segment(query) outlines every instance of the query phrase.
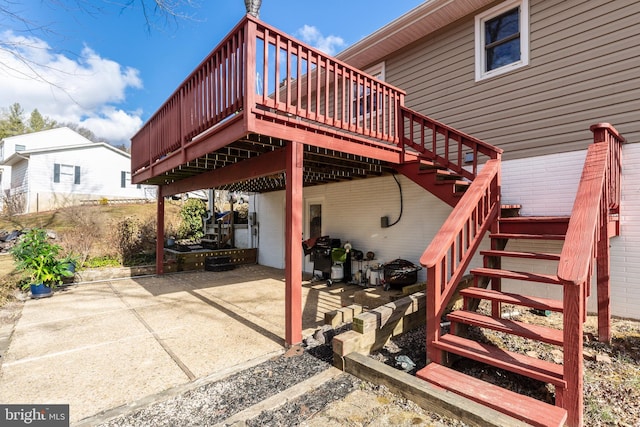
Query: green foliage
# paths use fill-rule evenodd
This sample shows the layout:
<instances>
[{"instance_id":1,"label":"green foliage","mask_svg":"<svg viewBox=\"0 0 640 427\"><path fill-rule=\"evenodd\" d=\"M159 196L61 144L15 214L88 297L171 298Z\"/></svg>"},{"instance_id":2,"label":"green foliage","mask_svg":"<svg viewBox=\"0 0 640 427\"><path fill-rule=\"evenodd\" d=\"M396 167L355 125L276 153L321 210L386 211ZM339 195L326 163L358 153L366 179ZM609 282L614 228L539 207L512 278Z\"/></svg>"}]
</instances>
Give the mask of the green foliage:
<instances>
[{"instance_id":1,"label":"green foliage","mask_svg":"<svg viewBox=\"0 0 640 427\"><path fill-rule=\"evenodd\" d=\"M19 103L15 103L9 107L9 111L3 114L0 123L0 139L3 138L22 134L26 133L26 126L23 120L24 111Z\"/></svg>"},{"instance_id":2,"label":"green foliage","mask_svg":"<svg viewBox=\"0 0 640 427\"><path fill-rule=\"evenodd\" d=\"M106 255L108 256L103 256L90 258L85 261L84 266L86 268L93 268L114 267L120 267L121 265L120 260L116 257L110 256Z\"/></svg>"},{"instance_id":3,"label":"green foliage","mask_svg":"<svg viewBox=\"0 0 640 427\"><path fill-rule=\"evenodd\" d=\"M178 238L183 239L187 239L191 238L198 239L204 235L203 230L203 218L206 214L206 205L201 199L188 199L181 208L180 215L182 220L178 232Z\"/></svg>"},{"instance_id":4,"label":"green foliage","mask_svg":"<svg viewBox=\"0 0 640 427\"><path fill-rule=\"evenodd\" d=\"M61 284L64 277L70 277L74 274L69 271L69 265L57 258L61 249L60 246L51 243L48 238L47 233L44 229L35 228L30 230L22 236L18 244L13 247L10 252L16 261L16 269L25 272L30 277L30 282L26 286L30 284L41 284L51 287Z\"/></svg>"},{"instance_id":5,"label":"green foliage","mask_svg":"<svg viewBox=\"0 0 640 427\"><path fill-rule=\"evenodd\" d=\"M31 114L28 122L24 121L25 112L19 103L14 103L9 107L8 112L4 112L0 118L0 139L13 136L50 129L57 127L57 123L53 120L47 117L43 117L37 109L34 109Z\"/></svg>"},{"instance_id":6,"label":"green foliage","mask_svg":"<svg viewBox=\"0 0 640 427\"><path fill-rule=\"evenodd\" d=\"M32 132L37 132L49 129L56 127L57 123L53 120L47 117L43 117L36 107L32 112L29 121L29 130Z\"/></svg>"}]
</instances>

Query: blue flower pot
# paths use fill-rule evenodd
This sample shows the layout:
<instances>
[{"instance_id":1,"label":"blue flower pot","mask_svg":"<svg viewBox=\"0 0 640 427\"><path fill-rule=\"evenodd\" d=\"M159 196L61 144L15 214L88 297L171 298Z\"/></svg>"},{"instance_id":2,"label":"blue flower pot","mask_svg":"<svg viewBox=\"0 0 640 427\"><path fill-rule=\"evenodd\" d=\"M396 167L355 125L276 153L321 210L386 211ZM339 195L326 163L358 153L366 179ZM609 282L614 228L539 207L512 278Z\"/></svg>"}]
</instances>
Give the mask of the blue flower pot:
<instances>
[{"instance_id":1,"label":"blue flower pot","mask_svg":"<svg viewBox=\"0 0 640 427\"><path fill-rule=\"evenodd\" d=\"M44 285L45 284L32 284L30 285L31 291L31 298L38 299L52 296L53 292L52 288Z\"/></svg>"}]
</instances>

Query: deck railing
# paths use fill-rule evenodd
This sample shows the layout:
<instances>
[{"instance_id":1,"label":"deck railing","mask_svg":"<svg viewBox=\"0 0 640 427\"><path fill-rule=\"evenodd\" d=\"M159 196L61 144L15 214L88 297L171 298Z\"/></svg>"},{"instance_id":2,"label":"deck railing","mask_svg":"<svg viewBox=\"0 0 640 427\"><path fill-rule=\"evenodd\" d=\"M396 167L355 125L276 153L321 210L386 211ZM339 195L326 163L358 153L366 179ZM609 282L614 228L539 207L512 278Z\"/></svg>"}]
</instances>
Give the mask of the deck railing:
<instances>
[{"instance_id":1,"label":"deck railing","mask_svg":"<svg viewBox=\"0 0 640 427\"><path fill-rule=\"evenodd\" d=\"M619 212L620 200L621 148L624 139L610 124L599 124L591 127L594 137L594 143L589 147L560 258L558 277L563 285L564 343L564 376L567 383L566 395L563 397L568 414L567 425L578 426L583 425L583 353L583 323L586 317L586 300L590 292L593 271L597 271L598 292L599 336L600 341L608 341L610 337L608 300L609 284L609 224L612 215L617 216ZM607 293L602 299L601 291ZM604 315L607 319L600 319Z\"/></svg>"},{"instance_id":2,"label":"deck railing","mask_svg":"<svg viewBox=\"0 0 640 427\"><path fill-rule=\"evenodd\" d=\"M251 16L247 15L189 76L132 139L132 168L134 172L184 148L197 136L241 114L249 121L248 116L270 120L293 120L308 124L312 123L353 135L373 138L399 145L398 126L399 109L404 99L404 92L297 40Z\"/></svg>"},{"instance_id":3,"label":"deck railing","mask_svg":"<svg viewBox=\"0 0 640 427\"><path fill-rule=\"evenodd\" d=\"M440 337L440 319L448 302L456 289L483 237L500 213L500 159L498 154L498 158L487 161L421 257L420 262L427 270L427 355L429 360L441 363L440 352L432 345Z\"/></svg>"},{"instance_id":4,"label":"deck railing","mask_svg":"<svg viewBox=\"0 0 640 427\"><path fill-rule=\"evenodd\" d=\"M474 179L478 172L478 168L489 159L496 159L500 157L502 150L472 136L466 134L429 117L420 114L408 108L402 107L401 112L402 143L404 148L409 147L421 153L419 157L430 160L457 173L470 180Z\"/></svg>"}]
</instances>

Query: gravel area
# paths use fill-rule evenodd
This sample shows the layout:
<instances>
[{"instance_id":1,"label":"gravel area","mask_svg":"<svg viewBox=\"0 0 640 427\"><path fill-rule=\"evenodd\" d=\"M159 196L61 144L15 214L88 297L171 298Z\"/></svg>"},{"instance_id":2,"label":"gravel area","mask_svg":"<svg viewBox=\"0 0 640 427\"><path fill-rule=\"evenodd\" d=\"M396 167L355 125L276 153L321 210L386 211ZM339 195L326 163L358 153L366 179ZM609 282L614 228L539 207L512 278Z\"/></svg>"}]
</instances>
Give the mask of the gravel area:
<instances>
[{"instance_id":1,"label":"gravel area","mask_svg":"<svg viewBox=\"0 0 640 427\"><path fill-rule=\"evenodd\" d=\"M213 383L207 384L178 396L121 416L101 425L106 426L171 426L180 425L199 426L222 425L230 417L315 375L329 369L332 361L332 350L329 342L336 331L323 330L306 340L305 351L278 357ZM412 402L392 393L384 387L363 381L345 372L295 398L284 398L281 404L258 413L250 419L234 422L232 426L299 426L317 427L329 425L352 426L408 426L417 425L462 427L466 425L460 420L450 419L422 409ZM609 345L592 340L596 330L596 320L591 315L585 327L585 426L640 426L640 322L613 319L613 343ZM552 386L472 361L458 360L453 367L470 375L550 403L554 402L554 391ZM423 327L393 339L381 350L370 357L413 374L425 365L425 331ZM480 340L493 343L510 350L524 352L530 356L562 363L562 352L556 347L527 341L518 337L471 328L470 333ZM541 316L527 311L516 314L514 308L513 319L561 326L561 315Z\"/></svg>"},{"instance_id":2,"label":"gravel area","mask_svg":"<svg viewBox=\"0 0 640 427\"><path fill-rule=\"evenodd\" d=\"M307 349L297 354L280 356L215 382L204 385L175 397L152 404L142 409L125 414L99 425L103 427L130 426L211 426L215 425L248 426L295 426L324 427L328 425L353 426L403 426L426 425L436 427L454 426L461 427L465 424L422 409L414 403L390 392L387 388L363 381L347 373L343 373L294 399L283 398L282 404L259 413L253 418L226 424L230 417L331 367L332 351L330 343L320 344L317 340L309 339ZM324 337L333 337L333 331L324 330Z\"/></svg>"},{"instance_id":3,"label":"gravel area","mask_svg":"<svg viewBox=\"0 0 640 427\"><path fill-rule=\"evenodd\" d=\"M251 406L329 368L331 365L307 352L294 357L281 356L230 376L223 380L208 384L171 399L153 404L148 407L114 419L101 425L106 427L151 425L158 426L205 426L217 424L246 408Z\"/></svg>"}]
</instances>

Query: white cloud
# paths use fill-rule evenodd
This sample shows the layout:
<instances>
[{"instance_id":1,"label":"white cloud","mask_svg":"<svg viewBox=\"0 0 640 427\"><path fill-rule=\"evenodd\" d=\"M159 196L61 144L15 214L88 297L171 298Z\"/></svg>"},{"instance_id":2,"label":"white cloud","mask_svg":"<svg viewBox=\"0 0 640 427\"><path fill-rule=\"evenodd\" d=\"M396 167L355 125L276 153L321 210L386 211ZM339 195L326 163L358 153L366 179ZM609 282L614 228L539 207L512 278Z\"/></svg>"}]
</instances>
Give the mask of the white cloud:
<instances>
[{"instance_id":1,"label":"white cloud","mask_svg":"<svg viewBox=\"0 0 640 427\"><path fill-rule=\"evenodd\" d=\"M126 100L126 92L128 88L138 89L142 88L142 82L137 69L125 67L112 60L104 58L90 48L85 46L79 56L75 57L65 54L57 53L44 41L35 37L18 36L10 31L0 32L0 107L7 107L18 101L28 115L36 107L42 114L60 122L71 122L78 123L111 142L128 144L130 138L142 124L140 111L127 112L116 107Z\"/></svg>"},{"instance_id":2,"label":"white cloud","mask_svg":"<svg viewBox=\"0 0 640 427\"><path fill-rule=\"evenodd\" d=\"M296 32L298 37L299 37L306 43L332 56L345 46L344 40L338 36L331 35L324 37L316 27L304 24L305 25Z\"/></svg>"}]
</instances>

